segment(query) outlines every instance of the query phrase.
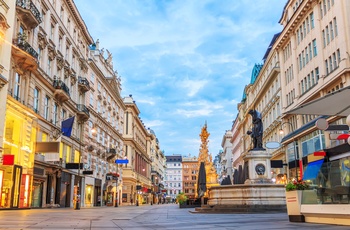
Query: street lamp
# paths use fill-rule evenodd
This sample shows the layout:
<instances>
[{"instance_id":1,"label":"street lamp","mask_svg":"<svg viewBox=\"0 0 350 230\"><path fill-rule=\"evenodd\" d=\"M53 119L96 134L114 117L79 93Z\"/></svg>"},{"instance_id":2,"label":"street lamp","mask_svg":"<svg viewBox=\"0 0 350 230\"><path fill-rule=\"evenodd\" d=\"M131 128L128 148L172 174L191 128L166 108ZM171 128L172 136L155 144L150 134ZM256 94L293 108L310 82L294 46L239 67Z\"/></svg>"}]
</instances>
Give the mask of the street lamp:
<instances>
[{"instance_id":1,"label":"street lamp","mask_svg":"<svg viewBox=\"0 0 350 230\"><path fill-rule=\"evenodd\" d=\"M296 144L294 138L293 139L293 151L294 155L295 169L296 179L299 180L298 177L298 172L297 159L299 159L299 155L297 158L298 151L297 153ZM292 132L295 130L293 124L287 121L281 124L280 131L279 131L281 136L282 135L284 134L283 125L287 124L290 125L291 129L291 133Z\"/></svg>"}]
</instances>

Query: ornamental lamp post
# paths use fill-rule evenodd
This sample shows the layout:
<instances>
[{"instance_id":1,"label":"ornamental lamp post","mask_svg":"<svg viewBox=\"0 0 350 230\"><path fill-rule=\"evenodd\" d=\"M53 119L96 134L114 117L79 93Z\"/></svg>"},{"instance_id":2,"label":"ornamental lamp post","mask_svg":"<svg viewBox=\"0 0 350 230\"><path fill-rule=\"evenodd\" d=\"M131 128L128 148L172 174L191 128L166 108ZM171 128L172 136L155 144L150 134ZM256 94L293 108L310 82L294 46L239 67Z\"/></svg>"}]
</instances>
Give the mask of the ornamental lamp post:
<instances>
[{"instance_id":1,"label":"ornamental lamp post","mask_svg":"<svg viewBox=\"0 0 350 230\"><path fill-rule=\"evenodd\" d=\"M298 175L298 163L297 161L299 158L297 149L296 142L293 137L293 152L294 156L295 170L295 175L297 180L299 180ZM280 131L279 130L280 135L283 135L284 134L283 125L287 124L290 125L290 129L291 128L289 133L293 132L295 130L293 124L289 122L286 121L281 124ZM288 156L287 159L288 161Z\"/></svg>"}]
</instances>

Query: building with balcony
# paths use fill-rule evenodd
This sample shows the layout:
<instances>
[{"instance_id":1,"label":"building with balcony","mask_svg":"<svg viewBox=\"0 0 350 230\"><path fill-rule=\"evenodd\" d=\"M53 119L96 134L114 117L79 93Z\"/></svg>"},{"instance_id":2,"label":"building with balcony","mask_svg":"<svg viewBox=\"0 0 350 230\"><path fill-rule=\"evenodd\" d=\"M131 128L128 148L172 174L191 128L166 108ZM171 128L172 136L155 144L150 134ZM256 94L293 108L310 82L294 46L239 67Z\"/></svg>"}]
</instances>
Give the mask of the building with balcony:
<instances>
[{"instance_id":1,"label":"building with balcony","mask_svg":"<svg viewBox=\"0 0 350 230\"><path fill-rule=\"evenodd\" d=\"M289 0L284 7L280 21L283 29L273 47L276 51L280 59L281 87L281 99L282 103L281 112L281 128L284 132L281 141L288 169L287 173L289 178L301 179L306 180L312 185L314 190L303 192L303 198L309 201L301 203L301 212L307 222L350 224L348 219L344 217L344 208L348 205L349 189L350 182L347 167L349 160L348 154L349 144L344 140L333 138L331 134L348 133L349 129L344 116L349 116L339 111L335 112L334 106L343 105L342 98L329 103L323 100L325 96L329 97L338 95L349 87L349 68L350 64L349 47L349 22L348 18L350 7L349 2L345 0L325 0L319 1L313 0L303 1ZM345 125L345 129L321 130L316 127L320 115L329 125ZM306 105L306 103L318 99L320 112L316 112ZM313 165L318 165L316 170L310 171ZM304 111L297 110L304 106ZM317 156L317 152L323 153Z\"/></svg>"},{"instance_id":2,"label":"building with balcony","mask_svg":"<svg viewBox=\"0 0 350 230\"><path fill-rule=\"evenodd\" d=\"M11 188L13 168L12 164L8 165L4 164L4 159L5 155L9 155L6 150L8 144L5 149L5 143L7 143L3 135L5 132L5 122L7 102L8 88L8 83L10 76L9 71L7 71L11 69L11 61L9 57L11 57L12 48L11 43L12 45L13 34L15 33L14 29L14 25L16 10L16 2L11 0L6 0L1 2L0 7L0 157L1 161L0 166L0 208L5 208L13 206L19 206L18 202L12 201ZM11 158L12 162L12 156L8 156Z\"/></svg>"},{"instance_id":3,"label":"building with balcony","mask_svg":"<svg viewBox=\"0 0 350 230\"><path fill-rule=\"evenodd\" d=\"M1 190L6 192L1 193L0 208L56 207L73 207L77 202L82 206L99 206L115 202L122 193L122 182L121 177L106 182L107 174L123 175L114 160L124 157L123 126L125 107L121 96L120 78L113 69L112 54L108 52L108 56L104 57L98 46L98 40L94 42L73 1L43 1L18 0L2 2L0 14L2 39L6 39L7 43L1 43L1 58L12 57L1 61L1 71L4 67L10 71L0 77L0 96L7 99L0 102L0 112L0 117L6 117L4 125L0 125L1 133L5 134L0 141L0 153L5 152L9 156L4 164L0 164ZM71 135L67 136L61 134L62 121L74 117Z\"/></svg>"},{"instance_id":4,"label":"building with balcony","mask_svg":"<svg viewBox=\"0 0 350 230\"><path fill-rule=\"evenodd\" d=\"M121 80L117 73L113 68L113 64L111 58L112 54L108 52L108 56L104 56L103 48L101 48L98 40L89 47L90 54L88 60L79 60L87 69L87 75L78 77L78 91L86 94L84 105L77 105L79 108L77 115L83 119L85 123L85 150L83 153L83 162L86 170L92 171L92 174L85 176L85 190L90 192L85 194L85 200L90 196L89 202L86 202L86 206L98 206L104 204L108 206L116 206L122 204L122 188L123 182L122 178L124 165L120 165L116 164L116 160L125 158L123 134L124 128L124 116L125 106L121 97ZM116 175L112 177L108 177L108 175ZM86 115L89 110L89 116Z\"/></svg>"},{"instance_id":5,"label":"building with balcony","mask_svg":"<svg viewBox=\"0 0 350 230\"><path fill-rule=\"evenodd\" d=\"M72 200L77 200L78 195L84 195L83 185L84 181L81 170L70 169L70 164L79 164L82 149L84 134L84 123L89 117L89 112L85 105L85 94L78 91L77 75L85 76L88 70L76 60L86 60L89 54L88 47L93 41L74 4L66 1L32 1L16 0L16 7L15 22L12 42L11 61L12 67L9 72L7 111L5 128L6 132L5 138L10 154L26 161L22 163L15 161L13 168L16 175L12 178L22 178L22 183L26 181L34 183L28 183L28 188L24 189L32 200L8 207L43 207L54 206L69 207L73 205ZM75 117L71 137L61 136L61 122L71 117ZM41 143L57 143L58 148L44 149ZM16 184L10 190L16 191ZM68 64L63 66L63 61ZM15 198L15 194L10 200ZM84 202L84 196L81 200Z\"/></svg>"},{"instance_id":6,"label":"building with balcony","mask_svg":"<svg viewBox=\"0 0 350 230\"><path fill-rule=\"evenodd\" d=\"M124 103L126 107L124 114L124 135L123 133L125 149L125 155L129 162L125 168L123 168L123 199L126 203L139 205L144 204L150 204L152 200L152 186L151 175L152 165L151 156L152 138L155 138L154 133L152 134L144 125L140 117L139 116L140 112L135 101L133 99L131 94L130 96L124 98Z\"/></svg>"},{"instance_id":7,"label":"building with balcony","mask_svg":"<svg viewBox=\"0 0 350 230\"><path fill-rule=\"evenodd\" d=\"M347 90L349 85L348 72L350 61L348 43L349 27L347 17L350 6L348 1L317 0L288 0L284 8L279 22L283 27L282 31L274 36L263 58L264 64L254 66L250 84L246 86L242 100L238 107L239 112L232 128L233 134L233 153L244 156L245 152L250 150L251 138L245 133L250 130L251 122L247 112L254 107L261 112L264 129L263 143L275 142L282 145L273 149L267 149L271 156L271 166L273 161L282 162L271 168L272 179L281 184L287 178L307 181L314 189L303 191L303 201L301 205L301 213L305 218L305 222L331 223L335 220L339 223L349 225L348 219L344 217L344 207L348 206L349 188L349 179L347 172L349 146L346 140L332 139L332 135L348 132L348 126L344 117L348 115L340 112L332 114L329 109L343 102L327 103L326 98L333 98ZM321 118L334 128L321 130L317 126L317 121ZM234 165L240 161L240 157L236 157ZM283 136L279 135L279 130L283 130ZM314 104L316 98L319 105Z\"/></svg>"},{"instance_id":8,"label":"building with balcony","mask_svg":"<svg viewBox=\"0 0 350 230\"><path fill-rule=\"evenodd\" d=\"M152 193L152 202L155 204L164 202L164 184L163 180L164 180L166 164L166 160L165 156L163 152L160 148L160 144L158 138L157 138L155 133L152 129L148 129L151 134L150 149L150 155L152 163L151 168Z\"/></svg>"}]
</instances>

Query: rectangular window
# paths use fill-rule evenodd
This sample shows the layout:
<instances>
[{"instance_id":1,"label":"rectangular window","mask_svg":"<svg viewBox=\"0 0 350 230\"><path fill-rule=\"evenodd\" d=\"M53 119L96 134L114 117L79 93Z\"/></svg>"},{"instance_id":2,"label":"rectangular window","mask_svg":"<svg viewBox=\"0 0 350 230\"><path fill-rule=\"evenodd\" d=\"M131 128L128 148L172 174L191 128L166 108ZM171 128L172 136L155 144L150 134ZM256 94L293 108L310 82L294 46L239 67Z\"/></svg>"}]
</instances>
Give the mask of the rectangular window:
<instances>
[{"instance_id":1,"label":"rectangular window","mask_svg":"<svg viewBox=\"0 0 350 230\"><path fill-rule=\"evenodd\" d=\"M311 88L312 87L311 82L311 77L309 73L307 76L308 86L308 88Z\"/></svg>"},{"instance_id":2,"label":"rectangular window","mask_svg":"<svg viewBox=\"0 0 350 230\"><path fill-rule=\"evenodd\" d=\"M329 28L330 27L326 26L326 35L327 45L328 45L330 41L330 37Z\"/></svg>"},{"instance_id":3,"label":"rectangular window","mask_svg":"<svg viewBox=\"0 0 350 230\"><path fill-rule=\"evenodd\" d=\"M47 96L46 95L44 102L44 117L47 121L49 118L49 112L50 98Z\"/></svg>"},{"instance_id":4,"label":"rectangular window","mask_svg":"<svg viewBox=\"0 0 350 230\"><path fill-rule=\"evenodd\" d=\"M316 82L317 83L319 79L319 68L317 68L319 67L315 68L315 72Z\"/></svg>"},{"instance_id":5,"label":"rectangular window","mask_svg":"<svg viewBox=\"0 0 350 230\"><path fill-rule=\"evenodd\" d=\"M334 69L338 67L338 65L336 55L337 54L333 53L333 63Z\"/></svg>"},{"instance_id":6,"label":"rectangular window","mask_svg":"<svg viewBox=\"0 0 350 230\"><path fill-rule=\"evenodd\" d=\"M61 114L61 120L64 120L66 117L66 110L62 109Z\"/></svg>"},{"instance_id":7,"label":"rectangular window","mask_svg":"<svg viewBox=\"0 0 350 230\"><path fill-rule=\"evenodd\" d=\"M48 58L47 67L47 73L51 78L51 62L50 58Z\"/></svg>"},{"instance_id":8,"label":"rectangular window","mask_svg":"<svg viewBox=\"0 0 350 230\"><path fill-rule=\"evenodd\" d=\"M303 69L302 68L302 61L301 54L299 54L299 70Z\"/></svg>"},{"instance_id":9,"label":"rectangular window","mask_svg":"<svg viewBox=\"0 0 350 230\"><path fill-rule=\"evenodd\" d=\"M309 58L311 62L312 59L312 47L310 42L308 46L309 54Z\"/></svg>"},{"instance_id":10,"label":"rectangular window","mask_svg":"<svg viewBox=\"0 0 350 230\"><path fill-rule=\"evenodd\" d=\"M315 38L312 42L313 46L313 57L317 56L317 47L316 40Z\"/></svg>"},{"instance_id":11,"label":"rectangular window","mask_svg":"<svg viewBox=\"0 0 350 230\"><path fill-rule=\"evenodd\" d=\"M90 92L90 99L89 103L93 108L94 98L93 96L94 96L92 92Z\"/></svg>"},{"instance_id":12,"label":"rectangular window","mask_svg":"<svg viewBox=\"0 0 350 230\"><path fill-rule=\"evenodd\" d=\"M15 73L15 80L14 85L13 96L16 100L20 101L20 92L21 76L17 73Z\"/></svg>"},{"instance_id":13,"label":"rectangular window","mask_svg":"<svg viewBox=\"0 0 350 230\"><path fill-rule=\"evenodd\" d=\"M53 112L53 117L52 121L54 125L58 125L56 124L58 121L58 104L56 103L54 103Z\"/></svg>"},{"instance_id":14,"label":"rectangular window","mask_svg":"<svg viewBox=\"0 0 350 230\"><path fill-rule=\"evenodd\" d=\"M340 51L338 48L337 51L338 63L342 60L341 58Z\"/></svg>"},{"instance_id":15,"label":"rectangular window","mask_svg":"<svg viewBox=\"0 0 350 230\"><path fill-rule=\"evenodd\" d=\"M312 30L314 27L314 16L313 12L310 13L311 26Z\"/></svg>"},{"instance_id":16,"label":"rectangular window","mask_svg":"<svg viewBox=\"0 0 350 230\"><path fill-rule=\"evenodd\" d=\"M50 39L53 40L54 36L54 32L55 28L53 24L51 24L50 33Z\"/></svg>"},{"instance_id":17,"label":"rectangular window","mask_svg":"<svg viewBox=\"0 0 350 230\"><path fill-rule=\"evenodd\" d=\"M304 91L304 80L301 80L301 92L303 95Z\"/></svg>"},{"instance_id":18,"label":"rectangular window","mask_svg":"<svg viewBox=\"0 0 350 230\"><path fill-rule=\"evenodd\" d=\"M314 71L311 71L311 81L312 85L315 85L315 80Z\"/></svg>"},{"instance_id":19,"label":"rectangular window","mask_svg":"<svg viewBox=\"0 0 350 230\"><path fill-rule=\"evenodd\" d=\"M327 75L329 74L329 71L328 60L325 60L326 76Z\"/></svg>"},{"instance_id":20,"label":"rectangular window","mask_svg":"<svg viewBox=\"0 0 350 230\"><path fill-rule=\"evenodd\" d=\"M336 17L333 19L334 29L335 36L338 36L338 32L337 25Z\"/></svg>"},{"instance_id":21,"label":"rectangular window","mask_svg":"<svg viewBox=\"0 0 350 230\"><path fill-rule=\"evenodd\" d=\"M306 47L305 51L305 55L306 63L310 62L309 61L309 56L308 47Z\"/></svg>"},{"instance_id":22,"label":"rectangular window","mask_svg":"<svg viewBox=\"0 0 350 230\"><path fill-rule=\"evenodd\" d=\"M334 23L330 22L330 32L331 40L335 39L334 38L334 33L333 24Z\"/></svg>"},{"instance_id":23,"label":"rectangular window","mask_svg":"<svg viewBox=\"0 0 350 230\"><path fill-rule=\"evenodd\" d=\"M323 29L322 31L323 45L323 47L326 47L326 37L325 32Z\"/></svg>"},{"instance_id":24,"label":"rectangular window","mask_svg":"<svg viewBox=\"0 0 350 230\"><path fill-rule=\"evenodd\" d=\"M39 113L39 90L38 88L34 88L34 96L33 100L34 98L33 104L33 108L34 112Z\"/></svg>"},{"instance_id":25,"label":"rectangular window","mask_svg":"<svg viewBox=\"0 0 350 230\"><path fill-rule=\"evenodd\" d=\"M330 56L329 59L329 71L332 72L333 71L333 67L332 56Z\"/></svg>"},{"instance_id":26,"label":"rectangular window","mask_svg":"<svg viewBox=\"0 0 350 230\"><path fill-rule=\"evenodd\" d=\"M93 85L95 82L95 77L93 73L92 72L90 80Z\"/></svg>"}]
</instances>

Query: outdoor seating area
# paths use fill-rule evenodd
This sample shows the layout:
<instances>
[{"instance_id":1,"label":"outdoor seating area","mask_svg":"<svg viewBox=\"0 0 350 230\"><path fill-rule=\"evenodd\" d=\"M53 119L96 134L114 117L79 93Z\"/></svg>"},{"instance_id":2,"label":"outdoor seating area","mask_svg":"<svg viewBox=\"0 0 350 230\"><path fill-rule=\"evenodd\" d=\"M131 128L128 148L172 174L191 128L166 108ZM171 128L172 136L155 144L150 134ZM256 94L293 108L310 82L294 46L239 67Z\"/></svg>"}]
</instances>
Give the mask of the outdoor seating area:
<instances>
[{"instance_id":1,"label":"outdoor seating area","mask_svg":"<svg viewBox=\"0 0 350 230\"><path fill-rule=\"evenodd\" d=\"M340 186L336 186L333 188L317 188L317 197L321 204L337 204L342 203L349 204L350 196L350 187L348 186L344 186L338 185Z\"/></svg>"}]
</instances>

